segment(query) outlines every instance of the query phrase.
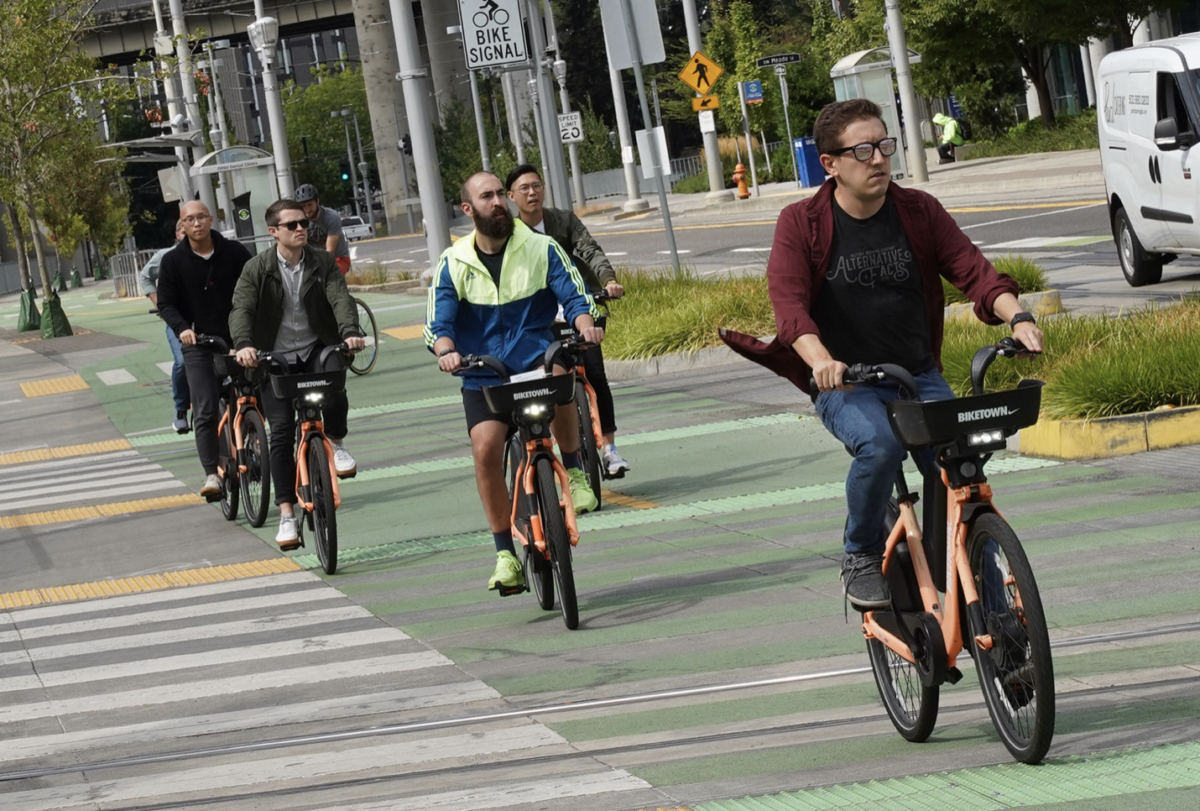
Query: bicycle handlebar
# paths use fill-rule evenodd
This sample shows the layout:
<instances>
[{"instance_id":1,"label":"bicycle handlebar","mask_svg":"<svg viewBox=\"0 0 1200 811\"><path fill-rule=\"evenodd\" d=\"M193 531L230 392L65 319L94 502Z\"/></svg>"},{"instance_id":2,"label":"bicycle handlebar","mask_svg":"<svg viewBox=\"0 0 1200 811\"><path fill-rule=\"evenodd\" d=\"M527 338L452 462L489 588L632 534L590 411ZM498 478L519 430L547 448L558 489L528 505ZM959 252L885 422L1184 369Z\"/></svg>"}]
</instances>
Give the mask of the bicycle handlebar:
<instances>
[{"instance_id":1,"label":"bicycle handlebar","mask_svg":"<svg viewBox=\"0 0 1200 811\"><path fill-rule=\"evenodd\" d=\"M268 366L268 373L279 375L290 375L290 365L283 354L265 351L257 350L256 355L257 363ZM344 342L329 346L322 349L318 364L323 370L329 357L335 353L345 356L352 355L357 350L353 350Z\"/></svg>"},{"instance_id":2,"label":"bicycle handlebar","mask_svg":"<svg viewBox=\"0 0 1200 811\"><path fill-rule=\"evenodd\" d=\"M553 342L547 346L543 359L543 367L547 373L551 373L553 365L560 355L565 354L573 356L592 348L599 344L586 341L577 333L562 341ZM567 363L568 368L573 368L576 363Z\"/></svg>"},{"instance_id":3,"label":"bicycle handlebar","mask_svg":"<svg viewBox=\"0 0 1200 811\"><path fill-rule=\"evenodd\" d=\"M202 334L196 334L195 346L202 348L208 349L216 354L229 354L229 347L225 340L219 336L215 336Z\"/></svg>"},{"instance_id":4,"label":"bicycle handlebar","mask_svg":"<svg viewBox=\"0 0 1200 811\"><path fill-rule=\"evenodd\" d=\"M485 355L466 354L461 356L460 368L452 373L456 376L460 376L468 370L478 368L489 368L499 376L503 382L508 382L510 376L507 369L499 359L493 356Z\"/></svg>"},{"instance_id":5,"label":"bicycle handlebar","mask_svg":"<svg viewBox=\"0 0 1200 811\"><path fill-rule=\"evenodd\" d=\"M987 370L997 356L1011 358L1041 354L1030 350L1013 337L1006 337L995 344L982 347L973 356L971 366L971 376L973 393L981 396L984 392L984 380Z\"/></svg>"}]
</instances>

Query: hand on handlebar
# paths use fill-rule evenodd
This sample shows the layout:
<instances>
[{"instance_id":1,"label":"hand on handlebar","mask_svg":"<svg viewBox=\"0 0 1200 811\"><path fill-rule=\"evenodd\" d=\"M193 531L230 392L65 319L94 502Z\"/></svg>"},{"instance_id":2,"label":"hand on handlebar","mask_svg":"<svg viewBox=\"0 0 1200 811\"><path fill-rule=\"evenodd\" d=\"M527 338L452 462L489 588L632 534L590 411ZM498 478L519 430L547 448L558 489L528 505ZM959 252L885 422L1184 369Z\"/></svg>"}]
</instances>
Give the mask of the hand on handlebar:
<instances>
[{"instance_id":1,"label":"hand on handlebar","mask_svg":"<svg viewBox=\"0 0 1200 811\"><path fill-rule=\"evenodd\" d=\"M258 351L253 347L245 347L236 351L236 356L237 362L244 367L256 367L258 364Z\"/></svg>"},{"instance_id":2,"label":"hand on handlebar","mask_svg":"<svg viewBox=\"0 0 1200 811\"><path fill-rule=\"evenodd\" d=\"M852 387L844 385L843 378L848 367L845 363L831 359L820 363L813 367L812 377L816 384L819 391L828 391L834 389L845 390Z\"/></svg>"},{"instance_id":3,"label":"hand on handlebar","mask_svg":"<svg viewBox=\"0 0 1200 811\"><path fill-rule=\"evenodd\" d=\"M180 340L183 345L194 345L196 342L196 334L194 330L190 329L186 329L181 333L179 335Z\"/></svg>"},{"instance_id":4,"label":"hand on handlebar","mask_svg":"<svg viewBox=\"0 0 1200 811\"><path fill-rule=\"evenodd\" d=\"M583 329L579 334L580 339L585 343L594 344L599 344L603 341L604 335L604 329L597 326L594 326Z\"/></svg>"},{"instance_id":5,"label":"hand on handlebar","mask_svg":"<svg viewBox=\"0 0 1200 811\"><path fill-rule=\"evenodd\" d=\"M1017 357L1028 357L1042 352L1044 348L1044 335L1033 322L1020 322L1013 330L1013 338L1029 351Z\"/></svg>"},{"instance_id":6,"label":"hand on handlebar","mask_svg":"<svg viewBox=\"0 0 1200 811\"><path fill-rule=\"evenodd\" d=\"M615 281L611 281L605 286L604 291L609 298L616 299L622 298L624 294L624 287Z\"/></svg>"},{"instance_id":7,"label":"hand on handlebar","mask_svg":"<svg viewBox=\"0 0 1200 811\"><path fill-rule=\"evenodd\" d=\"M365 339L360 336L349 336L344 339L344 342L350 351L355 352L362 350L365 346Z\"/></svg>"},{"instance_id":8,"label":"hand on handlebar","mask_svg":"<svg viewBox=\"0 0 1200 811\"><path fill-rule=\"evenodd\" d=\"M456 373L462 366L462 355L456 351L452 351L444 355L438 356L438 366L441 371L449 373Z\"/></svg>"}]
</instances>

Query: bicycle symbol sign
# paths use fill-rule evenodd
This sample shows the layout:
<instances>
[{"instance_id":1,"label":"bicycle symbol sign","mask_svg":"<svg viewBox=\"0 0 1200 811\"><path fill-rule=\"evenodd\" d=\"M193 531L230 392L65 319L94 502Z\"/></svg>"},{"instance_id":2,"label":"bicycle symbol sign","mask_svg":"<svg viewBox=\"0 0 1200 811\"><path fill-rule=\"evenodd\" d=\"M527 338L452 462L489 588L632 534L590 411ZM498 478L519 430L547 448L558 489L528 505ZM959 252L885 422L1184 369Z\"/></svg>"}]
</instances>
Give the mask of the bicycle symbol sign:
<instances>
[{"instance_id":1,"label":"bicycle symbol sign","mask_svg":"<svg viewBox=\"0 0 1200 811\"><path fill-rule=\"evenodd\" d=\"M463 36L464 49L468 68L473 69L526 62L528 55L518 0L458 0Z\"/></svg>"}]
</instances>

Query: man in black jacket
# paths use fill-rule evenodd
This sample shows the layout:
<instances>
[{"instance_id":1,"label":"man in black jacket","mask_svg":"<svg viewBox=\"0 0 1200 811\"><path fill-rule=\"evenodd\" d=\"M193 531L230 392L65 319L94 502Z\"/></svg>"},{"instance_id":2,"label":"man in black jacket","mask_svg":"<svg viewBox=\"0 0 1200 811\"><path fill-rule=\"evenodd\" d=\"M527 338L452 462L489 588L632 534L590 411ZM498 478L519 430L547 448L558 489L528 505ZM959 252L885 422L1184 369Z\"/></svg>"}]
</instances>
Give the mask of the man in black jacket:
<instances>
[{"instance_id":1,"label":"man in black jacket","mask_svg":"<svg viewBox=\"0 0 1200 811\"><path fill-rule=\"evenodd\" d=\"M212 231L212 217L207 207L199 201L190 201L181 208L180 219L187 238L164 256L160 266L157 295L160 315L182 342L186 377L191 394L196 447L206 478L199 494L209 499L219 497L222 485L217 473L218 443L216 428L219 417L220 391L211 352L195 346L198 334L218 336L229 342L228 321L235 285L250 254L246 247Z\"/></svg>"},{"instance_id":2,"label":"man in black jacket","mask_svg":"<svg viewBox=\"0 0 1200 811\"><path fill-rule=\"evenodd\" d=\"M344 342L354 351L365 346L355 304L333 254L307 244L309 221L300 202L285 198L270 205L264 214L268 229L276 241L276 249L262 252L248 262L235 290L229 324L239 364L255 367L259 348L285 357L293 372L325 371L318 367L322 348ZM291 402L277 398L268 382L260 387L260 402L270 426L269 446L272 476L281 523L275 540L285 552L299 547L298 525L294 515L296 470L295 459L296 415ZM330 393L323 407L324 427L334 449L333 463L339 479L356 474L356 462L344 446L349 405L345 392Z\"/></svg>"},{"instance_id":3,"label":"man in black jacket","mask_svg":"<svg viewBox=\"0 0 1200 811\"><path fill-rule=\"evenodd\" d=\"M622 297L624 292L608 259L580 219L570 210L544 207L544 184L535 166L523 163L510 172L506 180L507 196L516 204L521 220L532 229L554 238L568 255L582 276L591 294L606 292L614 298ZM597 409L603 436L602 467L605 478L622 478L631 467L618 451L615 444L616 425L613 398L606 374L601 346L597 345L581 355L588 381L596 392Z\"/></svg>"}]
</instances>

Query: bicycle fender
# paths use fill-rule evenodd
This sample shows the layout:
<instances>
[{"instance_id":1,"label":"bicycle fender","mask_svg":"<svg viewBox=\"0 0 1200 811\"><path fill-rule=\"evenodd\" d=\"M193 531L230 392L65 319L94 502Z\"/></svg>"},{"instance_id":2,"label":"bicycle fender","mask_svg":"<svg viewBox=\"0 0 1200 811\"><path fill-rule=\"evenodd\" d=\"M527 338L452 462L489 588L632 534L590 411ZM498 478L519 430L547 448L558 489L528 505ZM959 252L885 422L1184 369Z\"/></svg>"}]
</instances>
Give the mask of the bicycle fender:
<instances>
[{"instance_id":1,"label":"bicycle fender","mask_svg":"<svg viewBox=\"0 0 1200 811\"><path fill-rule=\"evenodd\" d=\"M962 523L966 524L970 526L978 516L987 513L996 513L996 511L991 503L985 502L971 502L962 505Z\"/></svg>"}]
</instances>

